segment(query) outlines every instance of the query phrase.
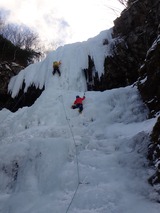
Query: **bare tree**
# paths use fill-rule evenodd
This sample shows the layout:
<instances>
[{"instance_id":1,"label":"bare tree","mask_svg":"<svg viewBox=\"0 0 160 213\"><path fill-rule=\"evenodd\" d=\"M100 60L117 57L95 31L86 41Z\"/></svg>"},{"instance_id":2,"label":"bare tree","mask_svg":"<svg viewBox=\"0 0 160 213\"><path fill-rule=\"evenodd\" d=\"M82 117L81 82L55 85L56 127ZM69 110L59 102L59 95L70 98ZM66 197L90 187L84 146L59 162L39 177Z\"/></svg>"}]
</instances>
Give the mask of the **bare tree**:
<instances>
[{"instance_id":1,"label":"bare tree","mask_svg":"<svg viewBox=\"0 0 160 213\"><path fill-rule=\"evenodd\" d=\"M34 49L37 49L37 47L39 43L39 39L38 34L32 31L28 31L30 32L27 32L27 34L25 33L24 45L26 49L32 49L30 48Z\"/></svg>"},{"instance_id":2,"label":"bare tree","mask_svg":"<svg viewBox=\"0 0 160 213\"><path fill-rule=\"evenodd\" d=\"M128 3L128 0L118 0L120 3L126 7L127 7Z\"/></svg>"},{"instance_id":3,"label":"bare tree","mask_svg":"<svg viewBox=\"0 0 160 213\"><path fill-rule=\"evenodd\" d=\"M30 49L35 49L39 41L38 34L27 27L23 25L19 25L9 24L3 27L0 32L3 36L4 37L9 40L16 46L20 47L20 48L29 50Z\"/></svg>"},{"instance_id":4,"label":"bare tree","mask_svg":"<svg viewBox=\"0 0 160 213\"><path fill-rule=\"evenodd\" d=\"M5 19L4 19L4 16L0 10L0 33L2 28L5 26ZM1 34L1 33L0 34Z\"/></svg>"}]
</instances>

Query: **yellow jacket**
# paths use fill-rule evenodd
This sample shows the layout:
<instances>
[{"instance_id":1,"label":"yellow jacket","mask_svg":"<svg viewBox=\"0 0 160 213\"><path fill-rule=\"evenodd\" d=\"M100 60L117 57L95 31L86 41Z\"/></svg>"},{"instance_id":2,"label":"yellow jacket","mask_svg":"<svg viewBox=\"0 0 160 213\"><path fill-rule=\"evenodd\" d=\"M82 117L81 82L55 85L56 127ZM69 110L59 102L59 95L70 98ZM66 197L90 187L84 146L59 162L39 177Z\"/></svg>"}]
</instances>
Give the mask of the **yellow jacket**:
<instances>
[{"instance_id":1,"label":"yellow jacket","mask_svg":"<svg viewBox=\"0 0 160 213\"><path fill-rule=\"evenodd\" d=\"M60 61L56 61L54 62L53 63L53 67L58 67L62 64L61 63Z\"/></svg>"}]
</instances>

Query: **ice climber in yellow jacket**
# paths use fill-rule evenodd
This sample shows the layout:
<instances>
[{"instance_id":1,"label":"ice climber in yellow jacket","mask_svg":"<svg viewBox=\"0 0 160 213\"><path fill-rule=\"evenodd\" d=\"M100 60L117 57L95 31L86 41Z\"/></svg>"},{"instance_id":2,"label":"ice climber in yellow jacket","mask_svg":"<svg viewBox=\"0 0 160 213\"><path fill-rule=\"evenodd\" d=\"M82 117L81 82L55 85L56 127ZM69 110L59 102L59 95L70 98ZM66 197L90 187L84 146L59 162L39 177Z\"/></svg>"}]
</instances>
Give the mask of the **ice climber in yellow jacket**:
<instances>
[{"instance_id":1,"label":"ice climber in yellow jacket","mask_svg":"<svg viewBox=\"0 0 160 213\"><path fill-rule=\"evenodd\" d=\"M61 61L54 61L53 64L53 75L57 72L59 75L60 77L61 75L59 68L60 64L61 66Z\"/></svg>"}]
</instances>

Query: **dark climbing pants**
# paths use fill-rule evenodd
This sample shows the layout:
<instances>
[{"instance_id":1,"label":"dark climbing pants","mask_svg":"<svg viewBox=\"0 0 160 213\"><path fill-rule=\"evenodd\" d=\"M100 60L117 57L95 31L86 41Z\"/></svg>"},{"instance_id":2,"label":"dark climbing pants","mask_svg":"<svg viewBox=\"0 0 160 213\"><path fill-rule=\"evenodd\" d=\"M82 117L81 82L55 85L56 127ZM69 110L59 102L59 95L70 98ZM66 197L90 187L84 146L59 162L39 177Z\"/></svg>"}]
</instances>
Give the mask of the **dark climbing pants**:
<instances>
[{"instance_id":1,"label":"dark climbing pants","mask_svg":"<svg viewBox=\"0 0 160 213\"><path fill-rule=\"evenodd\" d=\"M53 75L57 72L59 75L60 77L61 75L59 68L60 67L54 67L53 70Z\"/></svg>"},{"instance_id":2,"label":"dark climbing pants","mask_svg":"<svg viewBox=\"0 0 160 213\"><path fill-rule=\"evenodd\" d=\"M77 105L73 105L72 108L74 109L79 108L79 112L82 112L83 110L83 104L75 104Z\"/></svg>"}]
</instances>

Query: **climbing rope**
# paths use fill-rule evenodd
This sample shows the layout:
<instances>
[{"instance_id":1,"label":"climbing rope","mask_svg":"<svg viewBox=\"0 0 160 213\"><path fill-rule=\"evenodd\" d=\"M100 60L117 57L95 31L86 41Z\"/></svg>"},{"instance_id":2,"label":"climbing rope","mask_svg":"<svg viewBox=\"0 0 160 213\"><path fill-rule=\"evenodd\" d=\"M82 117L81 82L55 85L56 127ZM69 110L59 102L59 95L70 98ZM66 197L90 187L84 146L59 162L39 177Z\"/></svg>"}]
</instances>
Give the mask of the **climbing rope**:
<instances>
[{"instance_id":1,"label":"climbing rope","mask_svg":"<svg viewBox=\"0 0 160 213\"><path fill-rule=\"evenodd\" d=\"M75 153L76 157L76 161L77 175L77 180L78 178L77 182L77 186L70 202L67 208L66 213L68 213L69 210L72 204L78 190L80 184L82 184L80 181L79 167L78 156L76 145L75 139L74 136L73 131L70 124L69 119L68 119L65 107L63 99L63 97L61 94L62 99L62 103L64 112L65 114L66 120L70 130L72 138L74 143L76 154Z\"/></svg>"}]
</instances>

